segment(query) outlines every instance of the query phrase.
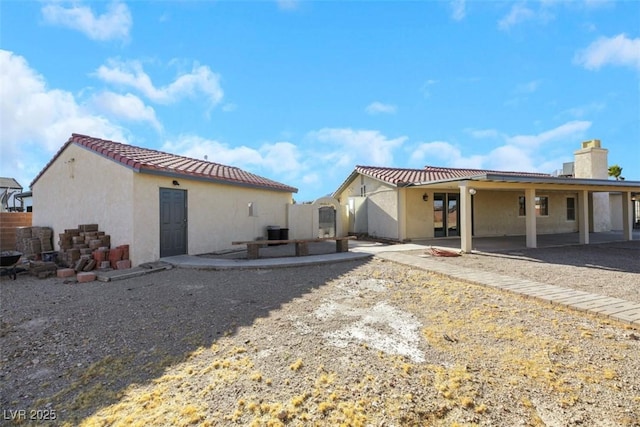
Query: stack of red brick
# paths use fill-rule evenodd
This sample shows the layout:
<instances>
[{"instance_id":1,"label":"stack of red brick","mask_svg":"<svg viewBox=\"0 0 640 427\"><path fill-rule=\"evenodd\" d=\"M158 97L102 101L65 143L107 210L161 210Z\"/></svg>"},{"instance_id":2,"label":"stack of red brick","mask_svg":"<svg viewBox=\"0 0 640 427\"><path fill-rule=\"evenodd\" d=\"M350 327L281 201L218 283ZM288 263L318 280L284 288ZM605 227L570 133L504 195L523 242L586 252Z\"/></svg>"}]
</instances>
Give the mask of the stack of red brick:
<instances>
[{"instance_id":1,"label":"stack of red brick","mask_svg":"<svg viewBox=\"0 0 640 427\"><path fill-rule=\"evenodd\" d=\"M111 248L110 236L100 230L97 224L80 224L77 229L66 229L64 233L59 234L60 255L59 260L62 264L73 268L77 272L86 271L91 271L95 269L124 269L131 268L131 263L129 259L129 245L120 245L115 248Z\"/></svg>"}]
</instances>

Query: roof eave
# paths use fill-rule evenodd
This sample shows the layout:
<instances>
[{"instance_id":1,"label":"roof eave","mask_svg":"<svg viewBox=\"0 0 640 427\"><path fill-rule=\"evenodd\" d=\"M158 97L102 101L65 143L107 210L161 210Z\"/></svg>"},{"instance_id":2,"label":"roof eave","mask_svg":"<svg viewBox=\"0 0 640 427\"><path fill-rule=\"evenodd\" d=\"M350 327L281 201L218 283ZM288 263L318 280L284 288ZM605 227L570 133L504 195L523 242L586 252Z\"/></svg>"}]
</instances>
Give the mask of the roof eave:
<instances>
[{"instance_id":1,"label":"roof eave","mask_svg":"<svg viewBox=\"0 0 640 427\"><path fill-rule=\"evenodd\" d=\"M615 181L604 179L572 178L560 177L526 176L510 175L489 173L487 174L480 174L471 176L451 178L442 180L413 183L411 186L431 186L453 182L470 181L500 182L540 184L572 185L610 187L629 188L640 187L640 181Z\"/></svg>"},{"instance_id":2,"label":"roof eave","mask_svg":"<svg viewBox=\"0 0 640 427\"><path fill-rule=\"evenodd\" d=\"M286 186L280 187L248 183L239 181L219 179L212 177L197 175L193 175L177 172L141 167L137 172L151 175L164 176L172 178L179 178L205 182L210 182L220 184L231 185L248 188L252 188L289 193L298 193L298 188Z\"/></svg>"},{"instance_id":3,"label":"roof eave","mask_svg":"<svg viewBox=\"0 0 640 427\"><path fill-rule=\"evenodd\" d=\"M484 175L473 177L467 179L476 180L510 182L537 183L552 184L584 185L599 186L634 187L640 187L640 181L611 180L605 179L577 178L555 177L520 176L515 176L496 174L482 174Z\"/></svg>"}]
</instances>

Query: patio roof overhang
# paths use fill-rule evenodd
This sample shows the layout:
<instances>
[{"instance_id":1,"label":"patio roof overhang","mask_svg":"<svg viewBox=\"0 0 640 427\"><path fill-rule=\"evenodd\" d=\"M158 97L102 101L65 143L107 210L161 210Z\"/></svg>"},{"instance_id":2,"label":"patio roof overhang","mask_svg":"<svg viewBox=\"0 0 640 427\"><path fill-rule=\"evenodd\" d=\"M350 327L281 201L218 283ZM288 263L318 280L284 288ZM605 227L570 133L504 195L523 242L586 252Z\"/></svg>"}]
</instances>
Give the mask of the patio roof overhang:
<instances>
[{"instance_id":1,"label":"patio roof overhang","mask_svg":"<svg viewBox=\"0 0 640 427\"><path fill-rule=\"evenodd\" d=\"M478 189L508 190L537 189L564 191L614 192L630 192L634 194L640 194L640 181L615 181L604 179L588 179L557 177L549 177L518 175L507 175L491 173L436 181L411 183L406 187L454 189L464 185L472 185Z\"/></svg>"}]
</instances>

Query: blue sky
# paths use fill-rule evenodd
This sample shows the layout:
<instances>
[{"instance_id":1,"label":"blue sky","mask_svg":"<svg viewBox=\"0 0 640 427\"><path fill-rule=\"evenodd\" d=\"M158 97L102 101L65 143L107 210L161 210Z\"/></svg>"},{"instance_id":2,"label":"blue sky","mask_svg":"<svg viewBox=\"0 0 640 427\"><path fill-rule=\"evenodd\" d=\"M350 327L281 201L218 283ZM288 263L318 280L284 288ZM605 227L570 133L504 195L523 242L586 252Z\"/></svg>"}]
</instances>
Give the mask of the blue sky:
<instances>
[{"instance_id":1,"label":"blue sky","mask_svg":"<svg viewBox=\"0 0 640 427\"><path fill-rule=\"evenodd\" d=\"M334 191L356 165L422 168L426 165L550 173L572 159L582 140L598 138L609 151L609 163L621 165L626 180L640 180L640 2L589 0L561 1L298 1L0 1L0 102L1 176L15 177L25 188L73 132L119 141L239 167L299 188L296 201L309 201Z\"/></svg>"}]
</instances>

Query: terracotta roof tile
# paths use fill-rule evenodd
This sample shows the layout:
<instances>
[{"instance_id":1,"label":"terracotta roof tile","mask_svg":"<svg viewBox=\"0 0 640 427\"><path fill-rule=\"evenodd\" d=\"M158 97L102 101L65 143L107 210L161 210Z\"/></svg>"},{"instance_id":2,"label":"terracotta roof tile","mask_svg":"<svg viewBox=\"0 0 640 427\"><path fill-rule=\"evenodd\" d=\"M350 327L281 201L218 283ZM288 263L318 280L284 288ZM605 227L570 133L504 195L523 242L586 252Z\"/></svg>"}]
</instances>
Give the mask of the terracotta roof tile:
<instances>
[{"instance_id":1,"label":"terracotta roof tile","mask_svg":"<svg viewBox=\"0 0 640 427\"><path fill-rule=\"evenodd\" d=\"M69 144L76 144L87 148L115 161L139 171L147 171L159 173L165 172L186 177L201 178L233 184L249 186L289 192L297 192L296 188L259 176L236 167L186 157L153 150L79 134L73 134L69 139L30 184L33 185Z\"/></svg>"},{"instance_id":2,"label":"terracotta roof tile","mask_svg":"<svg viewBox=\"0 0 640 427\"><path fill-rule=\"evenodd\" d=\"M468 177L491 173L504 175L549 177L552 175L539 173L521 172L511 172L476 169L467 169L427 166L423 169L412 169L383 167L361 166L356 166L357 172L380 180L394 185L415 184Z\"/></svg>"}]
</instances>

